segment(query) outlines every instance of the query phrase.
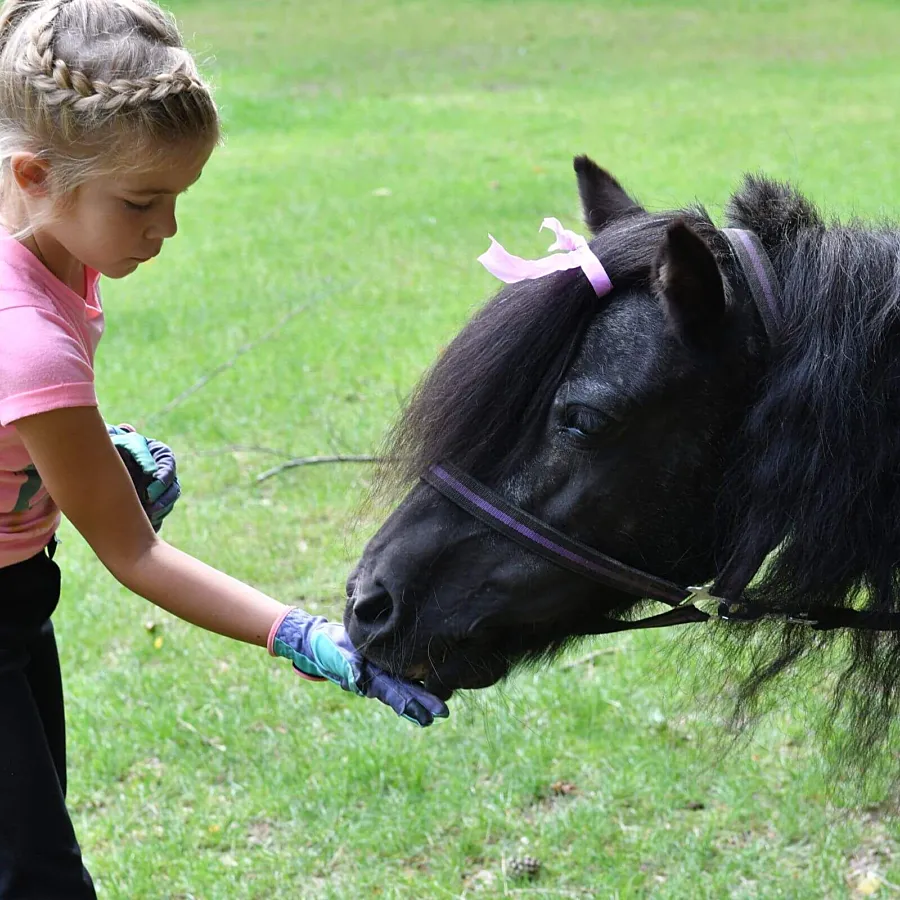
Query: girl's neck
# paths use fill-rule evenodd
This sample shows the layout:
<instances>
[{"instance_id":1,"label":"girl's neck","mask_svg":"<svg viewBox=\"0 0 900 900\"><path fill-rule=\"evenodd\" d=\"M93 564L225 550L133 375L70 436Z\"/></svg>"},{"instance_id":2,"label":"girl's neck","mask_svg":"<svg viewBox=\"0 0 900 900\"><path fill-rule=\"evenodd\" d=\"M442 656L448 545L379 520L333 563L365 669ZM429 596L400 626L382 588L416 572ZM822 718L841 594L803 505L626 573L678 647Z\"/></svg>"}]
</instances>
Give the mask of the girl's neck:
<instances>
[{"instance_id":1,"label":"girl's neck","mask_svg":"<svg viewBox=\"0 0 900 900\"><path fill-rule=\"evenodd\" d=\"M86 298L87 289L85 267L77 260L56 240L44 230L36 229L32 234L19 240L55 277L84 299ZM21 231L29 220L28 212L21 200L7 199L0 208L0 226L12 236Z\"/></svg>"},{"instance_id":2,"label":"girl's neck","mask_svg":"<svg viewBox=\"0 0 900 900\"><path fill-rule=\"evenodd\" d=\"M81 297L86 299L86 278L84 265L73 256L60 244L44 232L36 232L20 241L53 275Z\"/></svg>"}]
</instances>

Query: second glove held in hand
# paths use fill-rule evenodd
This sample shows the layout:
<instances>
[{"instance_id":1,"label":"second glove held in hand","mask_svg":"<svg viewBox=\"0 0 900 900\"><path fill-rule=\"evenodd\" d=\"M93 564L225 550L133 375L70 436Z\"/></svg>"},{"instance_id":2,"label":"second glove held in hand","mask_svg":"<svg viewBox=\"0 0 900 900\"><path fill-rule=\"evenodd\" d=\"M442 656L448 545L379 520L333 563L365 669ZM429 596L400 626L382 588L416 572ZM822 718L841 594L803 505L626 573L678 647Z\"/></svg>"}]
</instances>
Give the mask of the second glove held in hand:
<instances>
[{"instance_id":1,"label":"second glove held in hand","mask_svg":"<svg viewBox=\"0 0 900 900\"><path fill-rule=\"evenodd\" d=\"M108 432L131 477L142 505L154 530L159 533L163 521L182 494L176 471L176 463L173 451L161 442L146 438L128 425L113 426L107 425Z\"/></svg>"}]
</instances>

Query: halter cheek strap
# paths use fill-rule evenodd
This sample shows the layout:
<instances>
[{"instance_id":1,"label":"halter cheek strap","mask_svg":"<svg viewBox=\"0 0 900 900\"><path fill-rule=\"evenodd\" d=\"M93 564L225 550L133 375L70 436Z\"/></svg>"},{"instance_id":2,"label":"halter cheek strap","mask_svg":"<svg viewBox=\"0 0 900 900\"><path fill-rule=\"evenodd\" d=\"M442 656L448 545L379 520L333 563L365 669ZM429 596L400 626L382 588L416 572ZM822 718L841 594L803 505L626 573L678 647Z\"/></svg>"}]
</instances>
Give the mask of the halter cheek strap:
<instances>
[{"instance_id":1,"label":"halter cheek strap","mask_svg":"<svg viewBox=\"0 0 900 900\"><path fill-rule=\"evenodd\" d=\"M657 600L671 607L670 611L638 620L616 620L603 615L591 617L582 623L582 634L594 634L628 630L663 627L706 621L711 614L697 607L698 603L712 603L714 609L720 605L721 599L709 595L705 588L695 587L685 589L671 582L639 570L610 557L568 536L507 501L495 492L450 463L446 462L432 467L421 476L424 481L467 513L526 549L564 568L602 585L640 598Z\"/></svg>"}]
</instances>

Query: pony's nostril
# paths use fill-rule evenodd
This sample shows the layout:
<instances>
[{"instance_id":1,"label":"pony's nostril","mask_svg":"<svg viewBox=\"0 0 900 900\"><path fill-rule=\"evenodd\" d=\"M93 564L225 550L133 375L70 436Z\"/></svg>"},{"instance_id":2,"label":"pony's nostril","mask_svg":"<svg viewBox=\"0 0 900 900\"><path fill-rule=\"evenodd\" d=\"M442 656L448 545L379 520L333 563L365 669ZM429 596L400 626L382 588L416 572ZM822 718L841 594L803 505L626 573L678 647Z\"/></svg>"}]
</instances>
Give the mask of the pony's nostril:
<instances>
[{"instance_id":1,"label":"pony's nostril","mask_svg":"<svg viewBox=\"0 0 900 900\"><path fill-rule=\"evenodd\" d=\"M389 593L383 589L379 589L378 591L356 599L353 608L354 615L361 624L370 625L378 623L386 623L390 618L393 611L393 602Z\"/></svg>"}]
</instances>

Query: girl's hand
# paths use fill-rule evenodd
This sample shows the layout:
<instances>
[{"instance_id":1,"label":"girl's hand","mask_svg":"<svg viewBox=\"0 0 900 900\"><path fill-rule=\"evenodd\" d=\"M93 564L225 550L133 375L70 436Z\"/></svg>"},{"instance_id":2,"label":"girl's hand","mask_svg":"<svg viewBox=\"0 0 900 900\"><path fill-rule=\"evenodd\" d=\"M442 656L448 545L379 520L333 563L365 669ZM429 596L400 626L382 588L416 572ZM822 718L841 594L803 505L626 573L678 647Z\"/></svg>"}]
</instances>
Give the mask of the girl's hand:
<instances>
[{"instance_id":1,"label":"girl's hand","mask_svg":"<svg viewBox=\"0 0 900 900\"><path fill-rule=\"evenodd\" d=\"M176 472L176 460L173 452L167 445L139 434L130 425L108 426L107 430L132 479L141 502L155 532L159 532L166 516L170 513L182 493Z\"/></svg>"},{"instance_id":2,"label":"girl's hand","mask_svg":"<svg viewBox=\"0 0 900 900\"><path fill-rule=\"evenodd\" d=\"M389 706L400 716L423 727L430 725L437 718L449 717L448 707L418 684L394 677L363 658L353 646L344 628L319 616L312 616L296 608L289 608L274 623L267 643L270 654L291 660L297 673L311 680L329 680L349 692L376 699Z\"/></svg>"}]
</instances>

